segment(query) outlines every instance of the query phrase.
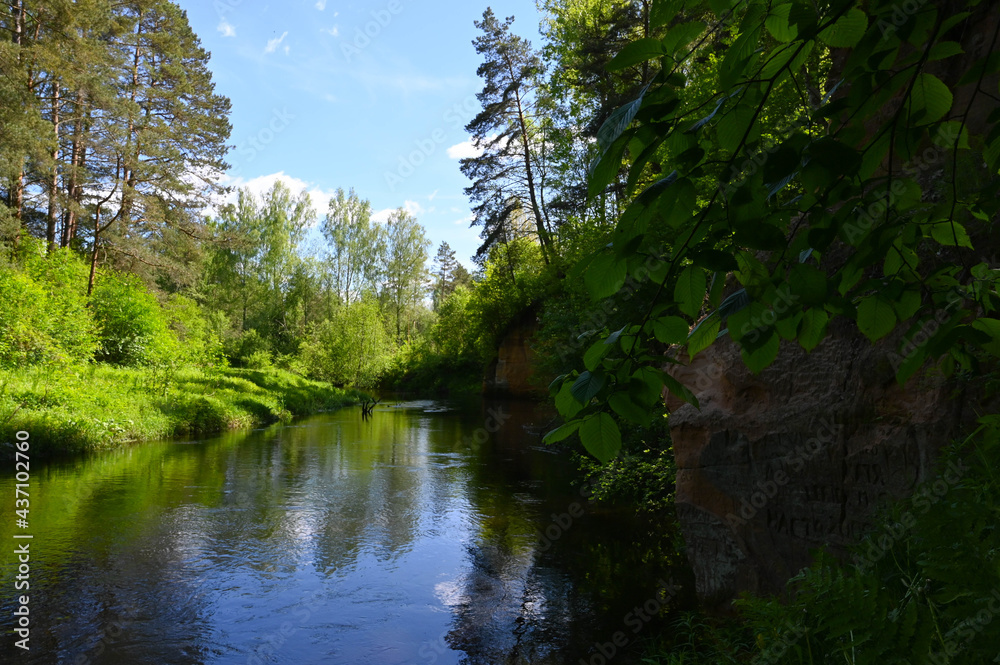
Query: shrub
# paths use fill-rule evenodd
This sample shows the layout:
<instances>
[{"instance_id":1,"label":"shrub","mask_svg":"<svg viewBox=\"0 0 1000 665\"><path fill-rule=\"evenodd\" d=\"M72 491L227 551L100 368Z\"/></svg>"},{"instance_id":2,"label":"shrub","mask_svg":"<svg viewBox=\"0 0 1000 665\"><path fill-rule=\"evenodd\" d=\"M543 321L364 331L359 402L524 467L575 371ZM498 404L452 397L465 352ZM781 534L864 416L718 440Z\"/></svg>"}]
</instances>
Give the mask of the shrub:
<instances>
[{"instance_id":1,"label":"shrub","mask_svg":"<svg viewBox=\"0 0 1000 665\"><path fill-rule=\"evenodd\" d=\"M67 250L59 250L46 257L41 255L41 245L26 239L21 258L21 263L0 268L0 365L9 367L49 363L55 361L82 361L90 359L96 347L95 324L85 303L86 265Z\"/></svg>"},{"instance_id":2,"label":"shrub","mask_svg":"<svg viewBox=\"0 0 1000 665\"><path fill-rule=\"evenodd\" d=\"M91 304L98 330L99 347L96 356L98 360L120 365L139 365L156 363L179 351L177 339L169 330L165 313L154 296L148 292L138 277L127 273L105 272L98 279L91 298Z\"/></svg>"},{"instance_id":3,"label":"shrub","mask_svg":"<svg viewBox=\"0 0 1000 665\"><path fill-rule=\"evenodd\" d=\"M376 303L365 301L343 306L337 309L330 318L315 326L301 348L302 362L308 370L310 376L336 384L369 387L376 385L388 367L392 357L393 347Z\"/></svg>"}]
</instances>

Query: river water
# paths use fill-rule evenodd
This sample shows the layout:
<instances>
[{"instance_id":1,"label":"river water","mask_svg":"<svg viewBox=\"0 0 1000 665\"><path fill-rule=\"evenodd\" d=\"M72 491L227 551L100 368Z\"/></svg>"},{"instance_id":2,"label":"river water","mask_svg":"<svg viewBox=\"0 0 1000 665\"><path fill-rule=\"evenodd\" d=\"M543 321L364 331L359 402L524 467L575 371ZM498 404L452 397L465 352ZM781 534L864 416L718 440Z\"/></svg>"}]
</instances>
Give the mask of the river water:
<instances>
[{"instance_id":1,"label":"river water","mask_svg":"<svg viewBox=\"0 0 1000 665\"><path fill-rule=\"evenodd\" d=\"M32 465L29 528L15 527L13 462L0 478L5 516L0 522L5 564L1 575L2 662L145 665L308 663L382 664L628 663L662 627L666 613L652 614L672 592L670 527L638 518L627 507L611 508L588 500L586 489L572 483L572 461L542 445L539 435L551 417L527 403L414 401L381 405L367 422L357 407L252 432L230 433L206 440L157 442L77 460ZM14 614L20 595L28 595L30 652L15 647ZM30 542L29 589L16 591L17 545Z\"/></svg>"}]
</instances>

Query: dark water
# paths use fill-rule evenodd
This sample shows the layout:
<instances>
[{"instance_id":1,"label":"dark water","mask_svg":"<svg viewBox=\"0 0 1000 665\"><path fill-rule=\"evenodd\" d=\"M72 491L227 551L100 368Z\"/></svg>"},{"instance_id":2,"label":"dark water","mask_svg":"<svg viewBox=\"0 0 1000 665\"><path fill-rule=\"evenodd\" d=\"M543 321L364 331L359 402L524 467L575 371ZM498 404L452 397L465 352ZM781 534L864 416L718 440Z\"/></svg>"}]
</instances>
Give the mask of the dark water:
<instances>
[{"instance_id":1,"label":"dark water","mask_svg":"<svg viewBox=\"0 0 1000 665\"><path fill-rule=\"evenodd\" d=\"M643 522L626 510L594 505L572 483L569 459L544 448L537 433L549 419L522 402L457 406L439 401L380 406L368 423L355 408L254 432L235 433L197 442L161 442L81 460L31 466L30 528L16 528L12 468L0 475L0 535L6 555L0 581L3 634L0 661L21 663L222 664L295 663L437 664L558 663L599 662L594 643L603 643L607 662L632 663L637 650L660 629L663 620L643 612L661 604L658 580L671 581L669 526ZM16 648L13 629L19 595L29 595L30 652ZM16 591L16 546L30 541L30 590ZM14 534L33 534L31 541L13 539Z\"/></svg>"}]
</instances>

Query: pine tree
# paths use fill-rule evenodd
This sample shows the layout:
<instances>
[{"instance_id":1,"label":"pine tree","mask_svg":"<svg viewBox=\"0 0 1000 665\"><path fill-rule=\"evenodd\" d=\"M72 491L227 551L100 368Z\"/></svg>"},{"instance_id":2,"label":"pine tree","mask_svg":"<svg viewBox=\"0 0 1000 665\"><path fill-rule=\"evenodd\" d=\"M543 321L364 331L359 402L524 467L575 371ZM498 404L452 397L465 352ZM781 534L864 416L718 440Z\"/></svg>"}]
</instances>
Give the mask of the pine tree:
<instances>
[{"instance_id":1,"label":"pine tree","mask_svg":"<svg viewBox=\"0 0 1000 665\"><path fill-rule=\"evenodd\" d=\"M432 295L433 306L436 311L444 300L455 290L455 276L461 265L456 258L455 252L447 242L442 242L435 258L435 268L432 272L435 279Z\"/></svg>"},{"instance_id":2,"label":"pine tree","mask_svg":"<svg viewBox=\"0 0 1000 665\"><path fill-rule=\"evenodd\" d=\"M500 23L489 7L474 25L484 33L473 41L477 52L486 58L476 71L485 83L477 97L484 108L466 127L481 155L460 160L462 172L474 182L465 191L474 203L475 225L481 226L483 243L477 253L477 260L483 260L494 245L510 241L518 235L510 222L519 215L529 219L542 249L543 256L548 263L552 243L544 196L546 177L544 136L540 135L536 100L539 78L543 70L541 60L528 41L510 32L513 16Z\"/></svg>"}]
</instances>

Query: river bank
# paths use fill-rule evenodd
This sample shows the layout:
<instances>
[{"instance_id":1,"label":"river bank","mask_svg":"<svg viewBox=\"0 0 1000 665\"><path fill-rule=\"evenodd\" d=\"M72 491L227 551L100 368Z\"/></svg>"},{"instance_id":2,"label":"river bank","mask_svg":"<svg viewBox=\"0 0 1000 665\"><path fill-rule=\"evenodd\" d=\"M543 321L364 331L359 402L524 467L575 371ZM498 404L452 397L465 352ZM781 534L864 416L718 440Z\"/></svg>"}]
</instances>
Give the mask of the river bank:
<instances>
[{"instance_id":1,"label":"river bank","mask_svg":"<svg viewBox=\"0 0 1000 665\"><path fill-rule=\"evenodd\" d=\"M252 370L188 367L167 371L145 368L128 368L92 363L87 364L0 371L0 442L11 442L19 429L31 432L34 455L48 457L110 449L136 442L188 434L204 434L254 427L358 403L364 394L356 390L336 388L327 383L308 380L280 369Z\"/></svg>"}]
</instances>

